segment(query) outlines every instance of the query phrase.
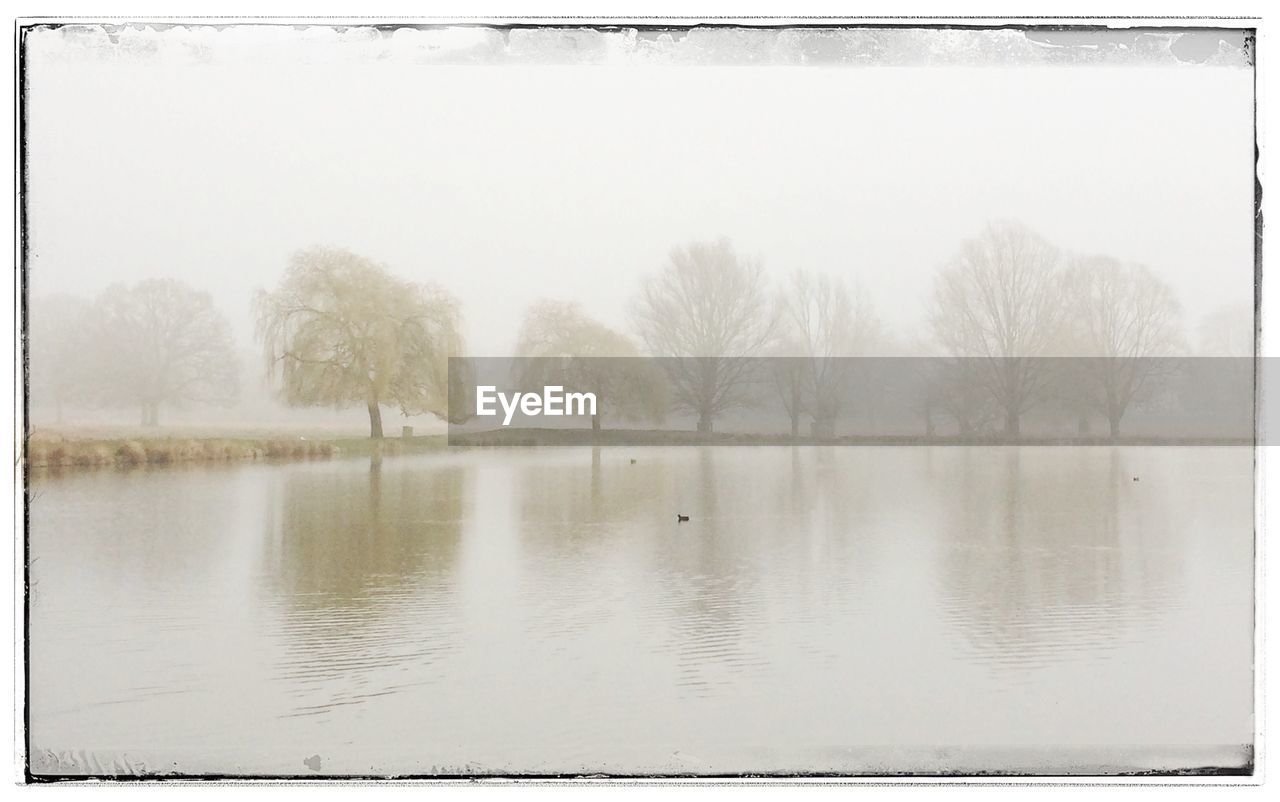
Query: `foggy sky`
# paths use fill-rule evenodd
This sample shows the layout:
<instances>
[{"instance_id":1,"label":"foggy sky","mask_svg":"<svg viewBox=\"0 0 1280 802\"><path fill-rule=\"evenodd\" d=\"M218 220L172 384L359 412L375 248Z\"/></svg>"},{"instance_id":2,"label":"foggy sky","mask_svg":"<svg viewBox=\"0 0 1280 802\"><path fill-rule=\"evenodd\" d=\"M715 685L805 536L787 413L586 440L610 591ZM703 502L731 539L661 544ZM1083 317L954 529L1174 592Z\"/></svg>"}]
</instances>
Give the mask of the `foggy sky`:
<instances>
[{"instance_id":1,"label":"foggy sky","mask_svg":"<svg viewBox=\"0 0 1280 802\"><path fill-rule=\"evenodd\" d=\"M424 63L338 43L298 50L298 30L152 31L150 48L68 43L58 31L36 32L28 42L28 113L30 292L95 294L112 282L173 275L211 293L245 346L251 341L250 299L254 288L276 286L291 252L315 244L343 246L385 263L402 278L438 281L461 299L471 353L509 355L524 309L540 297L578 301L602 321L629 331L626 308L641 275L659 269L673 245L725 236L779 277L796 268L840 272L863 283L884 321L903 339L918 335L934 272L991 218L1015 217L1064 248L1145 263L1172 285L1186 308L1191 333L1199 318L1226 304L1251 303L1253 290L1253 75L1248 67L1155 61L976 66L760 66L612 61L573 65Z\"/></svg>"}]
</instances>

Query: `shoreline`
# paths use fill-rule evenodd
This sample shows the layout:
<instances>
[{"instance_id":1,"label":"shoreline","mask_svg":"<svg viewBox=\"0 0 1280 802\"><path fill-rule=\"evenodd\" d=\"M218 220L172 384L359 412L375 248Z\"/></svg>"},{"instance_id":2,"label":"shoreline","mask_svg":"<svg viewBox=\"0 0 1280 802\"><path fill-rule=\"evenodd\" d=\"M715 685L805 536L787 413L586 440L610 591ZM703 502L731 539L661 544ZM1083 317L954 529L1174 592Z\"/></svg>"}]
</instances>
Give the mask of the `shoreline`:
<instances>
[{"instance_id":1,"label":"shoreline","mask_svg":"<svg viewBox=\"0 0 1280 802\"><path fill-rule=\"evenodd\" d=\"M758 434L729 432L701 433L693 431L651 430L605 430L595 433L587 429L552 429L523 428L449 434L448 445L455 448L566 446L625 446L629 447L676 446L1016 446L1258 446L1255 437L1223 436L1165 437L1146 435L1095 436L1027 435L1008 437L1000 434L980 435L849 435L827 438L793 437L788 434Z\"/></svg>"},{"instance_id":2,"label":"shoreline","mask_svg":"<svg viewBox=\"0 0 1280 802\"><path fill-rule=\"evenodd\" d=\"M366 437L301 436L189 436L177 432L152 436L106 437L63 435L36 435L28 438L20 462L30 469L55 470L70 469L159 467L178 464L215 463L251 461L320 460L351 456L371 456L378 452L388 456L437 450L445 447L445 437L441 435L376 440Z\"/></svg>"},{"instance_id":3,"label":"shoreline","mask_svg":"<svg viewBox=\"0 0 1280 802\"><path fill-rule=\"evenodd\" d=\"M29 437L19 463L31 469L128 468L214 462L312 460L359 456L394 456L450 449L560 447L772 446L870 447L1027 446L1257 446L1256 439L1237 437L1171 437L1135 436L1103 437L1028 435L1013 439L999 435L976 436L852 435L832 438L792 437L784 434L772 435L655 430L605 430L596 434L589 430L514 429L448 435L438 434L409 437L387 437L377 441L366 436L261 435L193 436L179 433L115 437L37 434Z\"/></svg>"}]
</instances>

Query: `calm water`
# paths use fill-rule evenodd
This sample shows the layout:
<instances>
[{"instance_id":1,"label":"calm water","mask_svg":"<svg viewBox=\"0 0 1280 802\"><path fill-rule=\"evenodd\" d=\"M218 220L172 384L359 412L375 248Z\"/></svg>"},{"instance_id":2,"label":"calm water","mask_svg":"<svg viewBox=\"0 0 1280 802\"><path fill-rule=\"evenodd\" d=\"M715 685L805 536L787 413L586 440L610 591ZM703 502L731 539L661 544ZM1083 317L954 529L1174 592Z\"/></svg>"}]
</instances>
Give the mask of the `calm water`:
<instances>
[{"instance_id":1,"label":"calm water","mask_svg":"<svg viewBox=\"0 0 1280 802\"><path fill-rule=\"evenodd\" d=\"M681 772L1035 769L1051 771L1240 764L1252 739L1253 516L1252 451L1244 448L778 448L501 450L367 461L79 473L33 479L30 515L30 734L34 770L253 773Z\"/></svg>"}]
</instances>

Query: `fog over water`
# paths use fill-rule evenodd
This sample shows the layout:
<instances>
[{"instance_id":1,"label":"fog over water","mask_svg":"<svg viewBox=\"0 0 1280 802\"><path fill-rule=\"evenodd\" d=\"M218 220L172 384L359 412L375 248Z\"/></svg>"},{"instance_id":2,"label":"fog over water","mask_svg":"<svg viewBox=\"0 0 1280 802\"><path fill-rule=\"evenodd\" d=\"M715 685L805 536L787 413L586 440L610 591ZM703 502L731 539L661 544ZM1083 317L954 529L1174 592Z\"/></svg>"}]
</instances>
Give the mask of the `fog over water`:
<instances>
[{"instance_id":1,"label":"fog over water","mask_svg":"<svg viewBox=\"0 0 1280 802\"><path fill-rule=\"evenodd\" d=\"M860 773L1251 773L1255 770L1255 460L1266 371L1254 357L1254 39L1243 30L375 27L71 25L24 31L29 413L20 464L26 481L30 767L35 775L348 775ZM574 414L549 414L550 391L583 401ZM507 417L484 415L484 400L500 391Z\"/></svg>"}]
</instances>

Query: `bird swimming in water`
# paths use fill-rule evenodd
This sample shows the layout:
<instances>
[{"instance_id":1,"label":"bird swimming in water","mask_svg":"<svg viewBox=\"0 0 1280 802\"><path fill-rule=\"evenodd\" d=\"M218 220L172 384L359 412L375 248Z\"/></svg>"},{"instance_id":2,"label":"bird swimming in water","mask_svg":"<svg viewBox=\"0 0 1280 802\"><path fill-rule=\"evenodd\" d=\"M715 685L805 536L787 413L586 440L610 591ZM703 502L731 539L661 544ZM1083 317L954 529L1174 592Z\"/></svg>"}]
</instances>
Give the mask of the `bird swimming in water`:
<instances>
[{"instance_id":1,"label":"bird swimming in water","mask_svg":"<svg viewBox=\"0 0 1280 802\"><path fill-rule=\"evenodd\" d=\"M681 523L689 521L689 516L680 514L678 512L677 517L677 523Z\"/></svg>"},{"instance_id":2,"label":"bird swimming in water","mask_svg":"<svg viewBox=\"0 0 1280 802\"><path fill-rule=\"evenodd\" d=\"M1140 482L1139 477L1135 476L1132 479L1133 482Z\"/></svg>"}]
</instances>

